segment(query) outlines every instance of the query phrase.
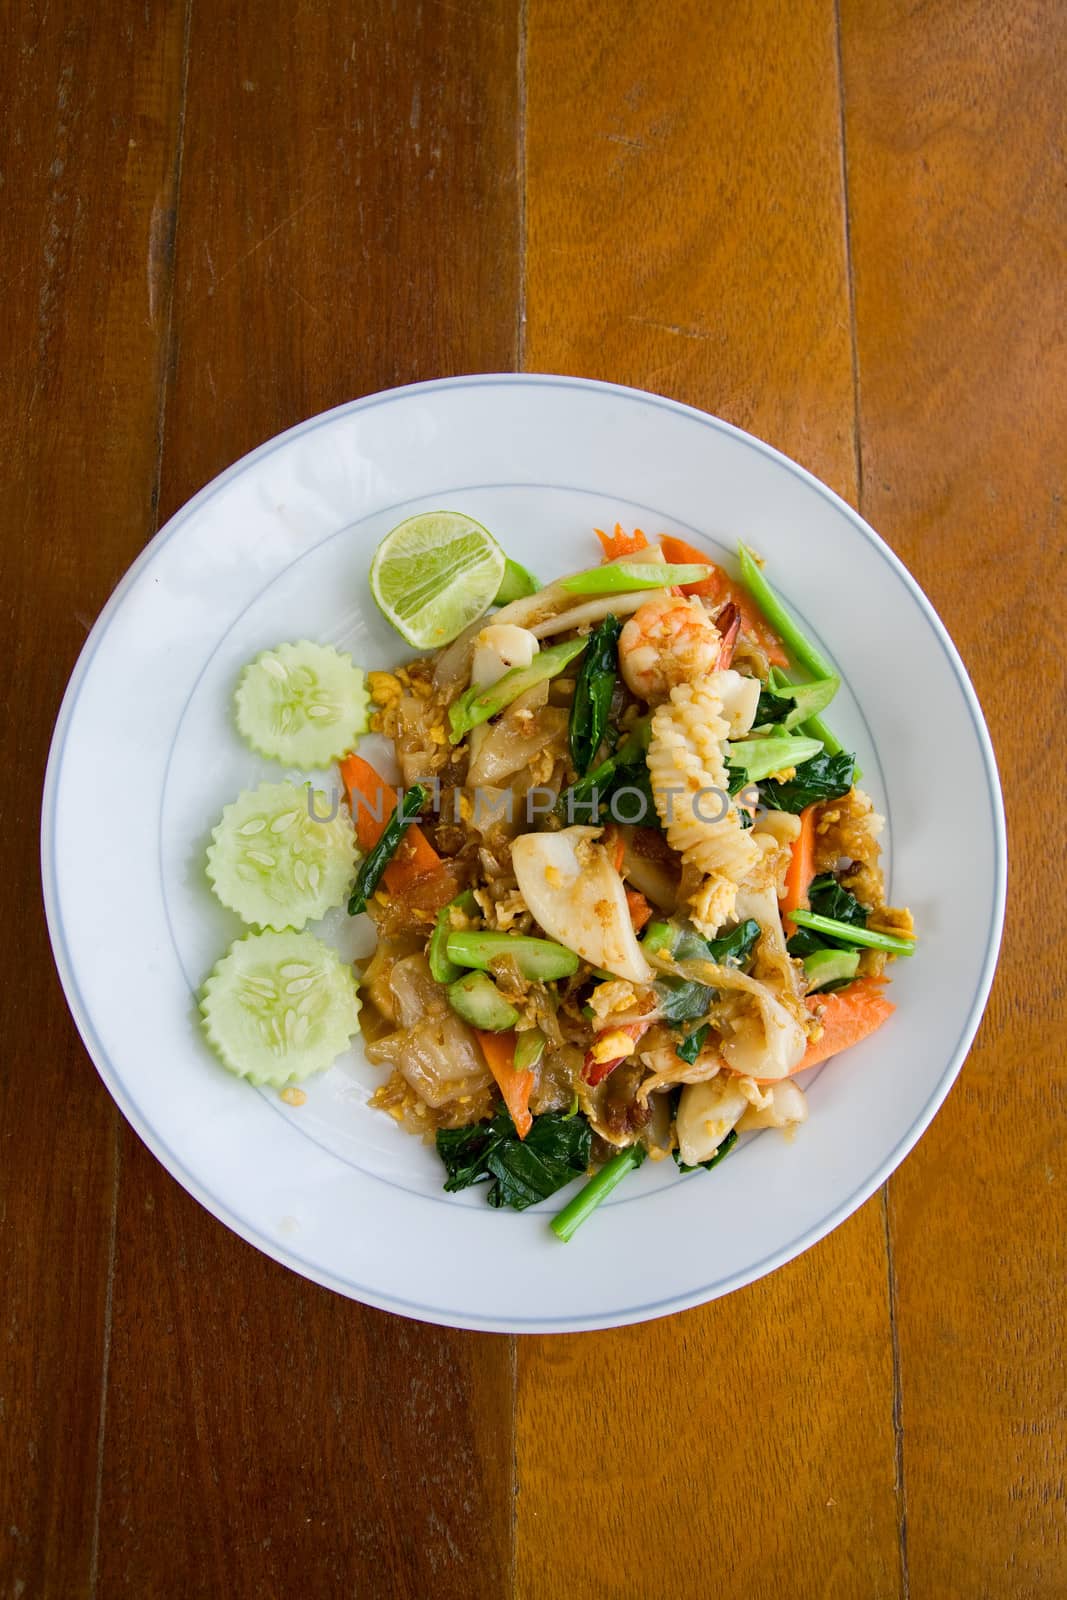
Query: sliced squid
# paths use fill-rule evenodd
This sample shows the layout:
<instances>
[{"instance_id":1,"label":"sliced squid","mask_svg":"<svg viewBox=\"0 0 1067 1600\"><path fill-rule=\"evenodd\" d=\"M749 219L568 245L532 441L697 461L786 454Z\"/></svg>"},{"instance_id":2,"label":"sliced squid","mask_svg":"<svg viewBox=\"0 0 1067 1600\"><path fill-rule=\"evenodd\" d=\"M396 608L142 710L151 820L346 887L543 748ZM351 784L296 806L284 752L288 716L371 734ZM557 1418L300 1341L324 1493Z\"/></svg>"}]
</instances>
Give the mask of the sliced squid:
<instances>
[{"instance_id":1,"label":"sliced squid","mask_svg":"<svg viewBox=\"0 0 1067 1600\"><path fill-rule=\"evenodd\" d=\"M715 671L696 683L680 684L671 690L670 699L654 711L647 763L656 806L670 845L681 854L683 867L693 869L704 877L690 897L690 910L698 929L712 937L733 912L737 889L760 857L760 847L742 830L736 807L728 797L728 776L723 746L730 728L724 714L720 682L740 675Z\"/></svg>"},{"instance_id":2,"label":"sliced squid","mask_svg":"<svg viewBox=\"0 0 1067 1600\"><path fill-rule=\"evenodd\" d=\"M710 1159L726 1137L736 1126L749 1107L749 1100L739 1082L727 1074L721 1073L708 1081L690 1084L682 1089L675 1124L681 1162L688 1166L694 1166Z\"/></svg>"},{"instance_id":3,"label":"sliced squid","mask_svg":"<svg viewBox=\"0 0 1067 1600\"><path fill-rule=\"evenodd\" d=\"M633 932L623 881L602 845L597 843L601 829L585 826L576 826L553 833L525 834L516 839L512 847L512 865L520 891L535 920L549 936L581 956L588 963L636 984L648 984L653 975Z\"/></svg>"},{"instance_id":4,"label":"sliced squid","mask_svg":"<svg viewBox=\"0 0 1067 1600\"><path fill-rule=\"evenodd\" d=\"M808 1119L808 1109L805 1095L798 1085L790 1079L770 1084L766 1097L769 1103L760 1105L749 1104L738 1125L741 1131L771 1128L785 1129L800 1125Z\"/></svg>"}]
</instances>

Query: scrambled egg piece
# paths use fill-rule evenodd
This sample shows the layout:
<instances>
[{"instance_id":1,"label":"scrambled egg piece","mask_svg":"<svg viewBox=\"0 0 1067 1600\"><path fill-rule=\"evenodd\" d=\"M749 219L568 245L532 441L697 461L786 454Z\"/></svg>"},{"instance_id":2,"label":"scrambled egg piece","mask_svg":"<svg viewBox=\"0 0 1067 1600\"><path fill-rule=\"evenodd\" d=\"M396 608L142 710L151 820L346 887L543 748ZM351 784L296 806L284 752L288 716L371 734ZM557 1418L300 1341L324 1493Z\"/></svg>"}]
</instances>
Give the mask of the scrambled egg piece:
<instances>
[{"instance_id":1,"label":"scrambled egg piece","mask_svg":"<svg viewBox=\"0 0 1067 1600\"><path fill-rule=\"evenodd\" d=\"M597 1065L627 1057L635 1052L636 1042L630 1034L622 1030L610 1030L598 1036L593 1045L591 1052L592 1059Z\"/></svg>"}]
</instances>

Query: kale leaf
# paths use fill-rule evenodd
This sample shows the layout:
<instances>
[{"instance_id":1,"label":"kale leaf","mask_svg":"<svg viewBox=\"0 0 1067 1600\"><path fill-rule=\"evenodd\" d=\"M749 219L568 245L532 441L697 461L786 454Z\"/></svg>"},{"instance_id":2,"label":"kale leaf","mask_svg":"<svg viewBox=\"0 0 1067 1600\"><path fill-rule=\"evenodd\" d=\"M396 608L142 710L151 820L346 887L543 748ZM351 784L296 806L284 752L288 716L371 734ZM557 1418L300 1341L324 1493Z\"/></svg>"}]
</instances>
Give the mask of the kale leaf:
<instances>
[{"instance_id":1,"label":"kale leaf","mask_svg":"<svg viewBox=\"0 0 1067 1600\"><path fill-rule=\"evenodd\" d=\"M762 727L773 724L784 723L786 719L796 708L794 699L777 695L771 689L764 687L760 693L755 717L753 723L753 727Z\"/></svg>"},{"instance_id":2,"label":"kale leaf","mask_svg":"<svg viewBox=\"0 0 1067 1600\"><path fill-rule=\"evenodd\" d=\"M690 1065L694 1064L706 1040L710 1030L709 1024L705 1023L690 1033L676 1045L676 1054L685 1062Z\"/></svg>"},{"instance_id":3,"label":"kale leaf","mask_svg":"<svg viewBox=\"0 0 1067 1600\"><path fill-rule=\"evenodd\" d=\"M759 784L762 803L768 808L796 814L812 803L837 798L849 792L853 783L855 768L855 755L842 751L835 755L822 753L797 766L794 777L785 781L767 780Z\"/></svg>"},{"instance_id":4,"label":"kale leaf","mask_svg":"<svg viewBox=\"0 0 1067 1600\"><path fill-rule=\"evenodd\" d=\"M714 939L705 941L707 947L708 959L720 965L742 967L751 955L762 931L759 922L753 918L748 918L726 934Z\"/></svg>"},{"instance_id":5,"label":"kale leaf","mask_svg":"<svg viewBox=\"0 0 1067 1600\"><path fill-rule=\"evenodd\" d=\"M832 874L823 874L812 881L808 892L810 909L813 913L864 928L867 922L868 911L851 892L842 886Z\"/></svg>"},{"instance_id":6,"label":"kale leaf","mask_svg":"<svg viewBox=\"0 0 1067 1600\"><path fill-rule=\"evenodd\" d=\"M810 910L818 914L851 926L865 927L869 912L832 874L823 874L812 881L808 893ZM802 959L821 950L856 948L843 937L833 938L806 928L799 927L786 943L789 955Z\"/></svg>"},{"instance_id":7,"label":"kale leaf","mask_svg":"<svg viewBox=\"0 0 1067 1600\"><path fill-rule=\"evenodd\" d=\"M436 1148L448 1174L444 1187L450 1193L485 1181L491 1184L486 1198L491 1206L521 1210L551 1195L587 1169L590 1160L591 1130L583 1117L549 1113L536 1117L525 1140L520 1140L508 1112L502 1110L490 1120L466 1128L437 1130Z\"/></svg>"},{"instance_id":8,"label":"kale leaf","mask_svg":"<svg viewBox=\"0 0 1067 1600\"><path fill-rule=\"evenodd\" d=\"M569 723L569 742L572 759L579 778L585 774L593 761L605 735L617 671L617 647L622 624L614 615L608 615L591 633L576 682Z\"/></svg>"}]
</instances>

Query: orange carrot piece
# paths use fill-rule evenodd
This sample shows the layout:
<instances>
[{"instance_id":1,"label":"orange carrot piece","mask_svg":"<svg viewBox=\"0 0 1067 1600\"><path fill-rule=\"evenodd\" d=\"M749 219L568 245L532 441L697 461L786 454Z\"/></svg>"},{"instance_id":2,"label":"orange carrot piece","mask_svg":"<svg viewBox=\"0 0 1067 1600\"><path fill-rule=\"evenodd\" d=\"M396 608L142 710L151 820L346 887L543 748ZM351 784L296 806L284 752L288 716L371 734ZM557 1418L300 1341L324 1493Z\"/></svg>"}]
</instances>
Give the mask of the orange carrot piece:
<instances>
[{"instance_id":1,"label":"orange carrot piece","mask_svg":"<svg viewBox=\"0 0 1067 1600\"><path fill-rule=\"evenodd\" d=\"M635 933L639 933L652 916L652 908L645 896L639 891L628 886L625 892L632 925Z\"/></svg>"},{"instance_id":2,"label":"orange carrot piece","mask_svg":"<svg viewBox=\"0 0 1067 1600\"><path fill-rule=\"evenodd\" d=\"M355 754L348 754L341 763L341 771L360 847L365 852L377 843L396 807L396 793L365 760ZM412 824L407 830L393 859L385 869L384 882L392 892L400 891L415 879L438 870L442 864L441 858L417 824Z\"/></svg>"},{"instance_id":3,"label":"orange carrot piece","mask_svg":"<svg viewBox=\"0 0 1067 1600\"><path fill-rule=\"evenodd\" d=\"M615 561L636 553L648 547L648 541L641 529L636 529L628 535L617 522L611 535L599 529L594 530L603 547L605 561Z\"/></svg>"},{"instance_id":4,"label":"orange carrot piece","mask_svg":"<svg viewBox=\"0 0 1067 1600\"><path fill-rule=\"evenodd\" d=\"M605 826L601 841L607 850L615 871L621 873L625 852L625 839L621 830L611 822Z\"/></svg>"},{"instance_id":5,"label":"orange carrot piece","mask_svg":"<svg viewBox=\"0 0 1067 1600\"><path fill-rule=\"evenodd\" d=\"M783 928L787 939L797 930L788 915L796 909L805 909L809 906L808 891L814 875L815 819L816 805L811 804L799 813L800 833L792 845L792 854L785 876L785 895L780 904L783 920Z\"/></svg>"},{"instance_id":6,"label":"orange carrot piece","mask_svg":"<svg viewBox=\"0 0 1067 1600\"><path fill-rule=\"evenodd\" d=\"M711 600L718 607L731 603L738 607L743 632L761 646L771 664L782 667L789 666L788 657L781 640L766 621L745 589L713 562L712 570L708 577L700 582L683 586L683 592L688 595L698 595ZM662 535L659 542L667 563L678 564L698 562L709 564L708 554L677 537Z\"/></svg>"},{"instance_id":7,"label":"orange carrot piece","mask_svg":"<svg viewBox=\"0 0 1067 1600\"><path fill-rule=\"evenodd\" d=\"M807 1008L817 1014L823 1030L819 1038L810 1042L803 1058L794 1071L799 1072L817 1064L863 1040L879 1028L894 1012L895 1006L884 994L885 980L862 977L841 990L807 997Z\"/></svg>"},{"instance_id":8,"label":"orange carrot piece","mask_svg":"<svg viewBox=\"0 0 1067 1600\"><path fill-rule=\"evenodd\" d=\"M532 1126L533 1119L529 1109L529 1102L534 1082L534 1073L530 1071L516 1071L514 1067L516 1036L514 1032L489 1032L477 1031L477 1037L487 1063L498 1086L520 1139L524 1139Z\"/></svg>"}]
</instances>

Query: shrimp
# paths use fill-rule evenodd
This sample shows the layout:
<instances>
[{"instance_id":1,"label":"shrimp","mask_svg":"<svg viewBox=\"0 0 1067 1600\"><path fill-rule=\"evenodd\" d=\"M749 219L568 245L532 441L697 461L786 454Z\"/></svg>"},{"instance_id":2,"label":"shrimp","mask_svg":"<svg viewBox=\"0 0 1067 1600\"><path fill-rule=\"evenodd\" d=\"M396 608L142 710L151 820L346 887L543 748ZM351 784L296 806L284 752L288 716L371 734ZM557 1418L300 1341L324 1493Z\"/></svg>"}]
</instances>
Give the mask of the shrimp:
<instances>
[{"instance_id":1,"label":"shrimp","mask_svg":"<svg viewBox=\"0 0 1067 1600\"><path fill-rule=\"evenodd\" d=\"M662 595L646 602L625 622L619 639L618 656L622 677L632 693L650 703L663 702L676 685L698 681L716 669L719 663L722 639L712 619L697 597Z\"/></svg>"}]
</instances>

